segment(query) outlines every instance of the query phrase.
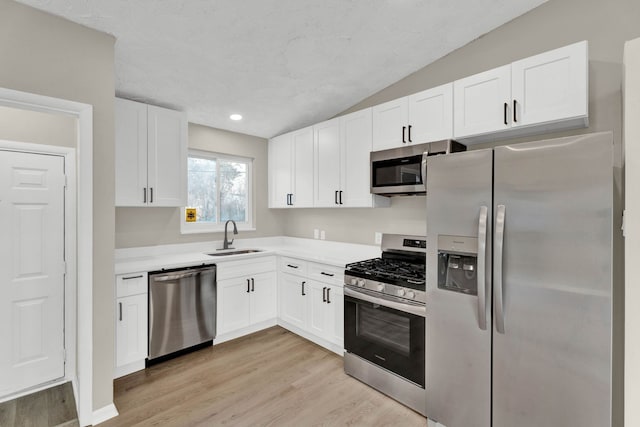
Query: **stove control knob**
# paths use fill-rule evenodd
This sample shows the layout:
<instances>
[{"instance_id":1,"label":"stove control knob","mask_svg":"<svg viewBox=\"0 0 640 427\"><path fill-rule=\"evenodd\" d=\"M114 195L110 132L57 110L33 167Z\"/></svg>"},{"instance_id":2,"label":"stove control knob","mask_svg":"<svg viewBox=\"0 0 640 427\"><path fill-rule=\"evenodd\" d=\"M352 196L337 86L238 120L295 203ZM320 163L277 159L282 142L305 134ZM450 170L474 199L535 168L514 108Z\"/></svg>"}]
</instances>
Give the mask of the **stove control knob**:
<instances>
[{"instance_id":1,"label":"stove control knob","mask_svg":"<svg viewBox=\"0 0 640 427\"><path fill-rule=\"evenodd\" d=\"M358 281L357 280L356 278L352 278L350 279L350 283L352 286L356 286Z\"/></svg>"},{"instance_id":2,"label":"stove control knob","mask_svg":"<svg viewBox=\"0 0 640 427\"><path fill-rule=\"evenodd\" d=\"M360 287L364 287L365 285L365 280L361 279L358 282L358 286Z\"/></svg>"},{"instance_id":3,"label":"stove control knob","mask_svg":"<svg viewBox=\"0 0 640 427\"><path fill-rule=\"evenodd\" d=\"M408 291L407 293L407 297L411 299L414 299L415 297L415 293L412 291Z\"/></svg>"},{"instance_id":4,"label":"stove control knob","mask_svg":"<svg viewBox=\"0 0 640 427\"><path fill-rule=\"evenodd\" d=\"M405 292L406 293L404 289L401 289L397 290L397 295L401 297L405 296Z\"/></svg>"},{"instance_id":5,"label":"stove control knob","mask_svg":"<svg viewBox=\"0 0 640 427\"><path fill-rule=\"evenodd\" d=\"M384 290L385 286L384 284L380 283L377 286L377 290L381 292Z\"/></svg>"}]
</instances>

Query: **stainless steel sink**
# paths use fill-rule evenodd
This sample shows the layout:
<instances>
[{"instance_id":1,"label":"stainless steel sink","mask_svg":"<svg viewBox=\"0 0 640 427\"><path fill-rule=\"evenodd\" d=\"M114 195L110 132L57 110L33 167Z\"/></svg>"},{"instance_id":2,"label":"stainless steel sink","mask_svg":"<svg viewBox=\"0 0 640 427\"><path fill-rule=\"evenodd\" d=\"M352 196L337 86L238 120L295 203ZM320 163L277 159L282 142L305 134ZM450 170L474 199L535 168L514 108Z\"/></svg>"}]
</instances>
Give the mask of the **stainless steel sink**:
<instances>
[{"instance_id":1,"label":"stainless steel sink","mask_svg":"<svg viewBox=\"0 0 640 427\"><path fill-rule=\"evenodd\" d=\"M254 253L258 252L262 252L262 250L256 249L240 249L238 250L224 251L212 253L208 253L207 255L212 256L225 256L236 255Z\"/></svg>"}]
</instances>

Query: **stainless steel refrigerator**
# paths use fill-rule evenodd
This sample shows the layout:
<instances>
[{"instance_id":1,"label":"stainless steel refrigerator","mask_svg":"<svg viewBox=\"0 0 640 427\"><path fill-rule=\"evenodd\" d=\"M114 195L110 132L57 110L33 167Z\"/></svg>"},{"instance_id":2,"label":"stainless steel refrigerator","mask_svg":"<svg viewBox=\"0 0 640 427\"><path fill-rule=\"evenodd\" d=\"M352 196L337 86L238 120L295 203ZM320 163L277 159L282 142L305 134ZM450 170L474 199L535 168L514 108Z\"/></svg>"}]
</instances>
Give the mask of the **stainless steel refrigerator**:
<instances>
[{"instance_id":1,"label":"stainless steel refrigerator","mask_svg":"<svg viewBox=\"0 0 640 427\"><path fill-rule=\"evenodd\" d=\"M602 427L611 425L612 253L612 213L613 185L612 134L607 132L435 156L427 159L427 221L426 370L427 417L449 427Z\"/></svg>"}]
</instances>

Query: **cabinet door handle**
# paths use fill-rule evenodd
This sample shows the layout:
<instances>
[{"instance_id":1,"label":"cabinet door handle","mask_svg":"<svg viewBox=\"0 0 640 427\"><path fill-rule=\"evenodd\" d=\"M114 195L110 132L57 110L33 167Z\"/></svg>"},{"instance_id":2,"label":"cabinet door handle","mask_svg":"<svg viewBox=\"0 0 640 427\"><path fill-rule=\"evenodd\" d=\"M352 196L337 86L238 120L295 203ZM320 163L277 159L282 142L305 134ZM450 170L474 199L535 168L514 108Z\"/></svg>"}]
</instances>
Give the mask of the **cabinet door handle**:
<instances>
[{"instance_id":1,"label":"cabinet door handle","mask_svg":"<svg viewBox=\"0 0 640 427\"><path fill-rule=\"evenodd\" d=\"M408 125L408 142L412 142L411 137L411 131L412 125Z\"/></svg>"},{"instance_id":2,"label":"cabinet door handle","mask_svg":"<svg viewBox=\"0 0 640 427\"><path fill-rule=\"evenodd\" d=\"M254 282L254 278L251 278L251 291L254 292L255 292Z\"/></svg>"},{"instance_id":3,"label":"cabinet door handle","mask_svg":"<svg viewBox=\"0 0 640 427\"><path fill-rule=\"evenodd\" d=\"M507 119L507 115L508 103L504 103L503 109L503 113L504 125L506 125L508 124Z\"/></svg>"},{"instance_id":4,"label":"cabinet door handle","mask_svg":"<svg viewBox=\"0 0 640 427\"><path fill-rule=\"evenodd\" d=\"M141 278L144 276L142 275L135 275L137 276L123 277L122 280L130 280L134 279Z\"/></svg>"},{"instance_id":5,"label":"cabinet door handle","mask_svg":"<svg viewBox=\"0 0 640 427\"><path fill-rule=\"evenodd\" d=\"M249 293L250 291L250 279L248 278L246 279L247 283L247 291L245 292Z\"/></svg>"},{"instance_id":6,"label":"cabinet door handle","mask_svg":"<svg viewBox=\"0 0 640 427\"><path fill-rule=\"evenodd\" d=\"M338 205L338 191L337 189L334 193L334 204Z\"/></svg>"},{"instance_id":7,"label":"cabinet door handle","mask_svg":"<svg viewBox=\"0 0 640 427\"><path fill-rule=\"evenodd\" d=\"M145 188L147 187L143 188L143 203L147 203L147 188Z\"/></svg>"},{"instance_id":8,"label":"cabinet door handle","mask_svg":"<svg viewBox=\"0 0 640 427\"><path fill-rule=\"evenodd\" d=\"M326 296L326 292L327 288L325 287L323 287L323 302L326 302L327 301Z\"/></svg>"},{"instance_id":9,"label":"cabinet door handle","mask_svg":"<svg viewBox=\"0 0 640 427\"><path fill-rule=\"evenodd\" d=\"M405 143L406 143L405 135L406 127L407 126L403 126L402 129L402 142Z\"/></svg>"},{"instance_id":10,"label":"cabinet door handle","mask_svg":"<svg viewBox=\"0 0 640 427\"><path fill-rule=\"evenodd\" d=\"M516 112L517 102L514 98L513 103L513 120L515 124L517 121L517 114Z\"/></svg>"},{"instance_id":11,"label":"cabinet door handle","mask_svg":"<svg viewBox=\"0 0 640 427\"><path fill-rule=\"evenodd\" d=\"M153 189L154 188L150 187L150 203L153 203Z\"/></svg>"},{"instance_id":12,"label":"cabinet door handle","mask_svg":"<svg viewBox=\"0 0 640 427\"><path fill-rule=\"evenodd\" d=\"M339 192L339 204L341 205L343 204L342 199L342 195L343 191L341 189Z\"/></svg>"},{"instance_id":13,"label":"cabinet door handle","mask_svg":"<svg viewBox=\"0 0 640 427\"><path fill-rule=\"evenodd\" d=\"M306 296L305 290L305 286L306 282L304 281L302 281L301 284L301 290L302 288L301 294L302 296Z\"/></svg>"},{"instance_id":14,"label":"cabinet door handle","mask_svg":"<svg viewBox=\"0 0 640 427\"><path fill-rule=\"evenodd\" d=\"M326 301L327 303L331 303L330 298L330 289L331 288L327 287L326 294Z\"/></svg>"},{"instance_id":15,"label":"cabinet door handle","mask_svg":"<svg viewBox=\"0 0 640 427\"><path fill-rule=\"evenodd\" d=\"M335 275L332 273L321 272L321 275L330 276L328 277L332 277Z\"/></svg>"},{"instance_id":16,"label":"cabinet door handle","mask_svg":"<svg viewBox=\"0 0 640 427\"><path fill-rule=\"evenodd\" d=\"M298 269L299 267L300 266L289 264L287 264L287 267L294 268L294 269Z\"/></svg>"},{"instance_id":17,"label":"cabinet door handle","mask_svg":"<svg viewBox=\"0 0 640 427\"><path fill-rule=\"evenodd\" d=\"M120 301L119 306L119 321L122 321L122 304Z\"/></svg>"}]
</instances>

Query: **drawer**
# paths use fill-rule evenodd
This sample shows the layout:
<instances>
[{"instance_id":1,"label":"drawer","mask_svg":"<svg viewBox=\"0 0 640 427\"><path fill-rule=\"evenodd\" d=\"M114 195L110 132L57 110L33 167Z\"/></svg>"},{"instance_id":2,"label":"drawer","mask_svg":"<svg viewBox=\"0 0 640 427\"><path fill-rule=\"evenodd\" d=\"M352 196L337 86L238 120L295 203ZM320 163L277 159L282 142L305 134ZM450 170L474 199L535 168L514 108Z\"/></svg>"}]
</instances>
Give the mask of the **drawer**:
<instances>
[{"instance_id":1,"label":"drawer","mask_svg":"<svg viewBox=\"0 0 640 427\"><path fill-rule=\"evenodd\" d=\"M280 257L280 271L284 273L294 274L300 276L307 276L307 262L302 260L286 257Z\"/></svg>"},{"instance_id":2,"label":"drawer","mask_svg":"<svg viewBox=\"0 0 640 427\"><path fill-rule=\"evenodd\" d=\"M276 257L274 256L248 258L243 260L223 262L217 263L217 271L216 273L218 281L227 279L253 275L258 273L271 272L276 270Z\"/></svg>"},{"instance_id":3,"label":"drawer","mask_svg":"<svg viewBox=\"0 0 640 427\"><path fill-rule=\"evenodd\" d=\"M308 263L308 277L311 279L322 282L339 286L343 286L344 282L344 267L340 267L312 262Z\"/></svg>"},{"instance_id":4,"label":"drawer","mask_svg":"<svg viewBox=\"0 0 640 427\"><path fill-rule=\"evenodd\" d=\"M139 273L134 273L119 275L116 276L116 295L118 298L128 296L146 293L148 292L148 279L147 272L137 272Z\"/></svg>"}]
</instances>

